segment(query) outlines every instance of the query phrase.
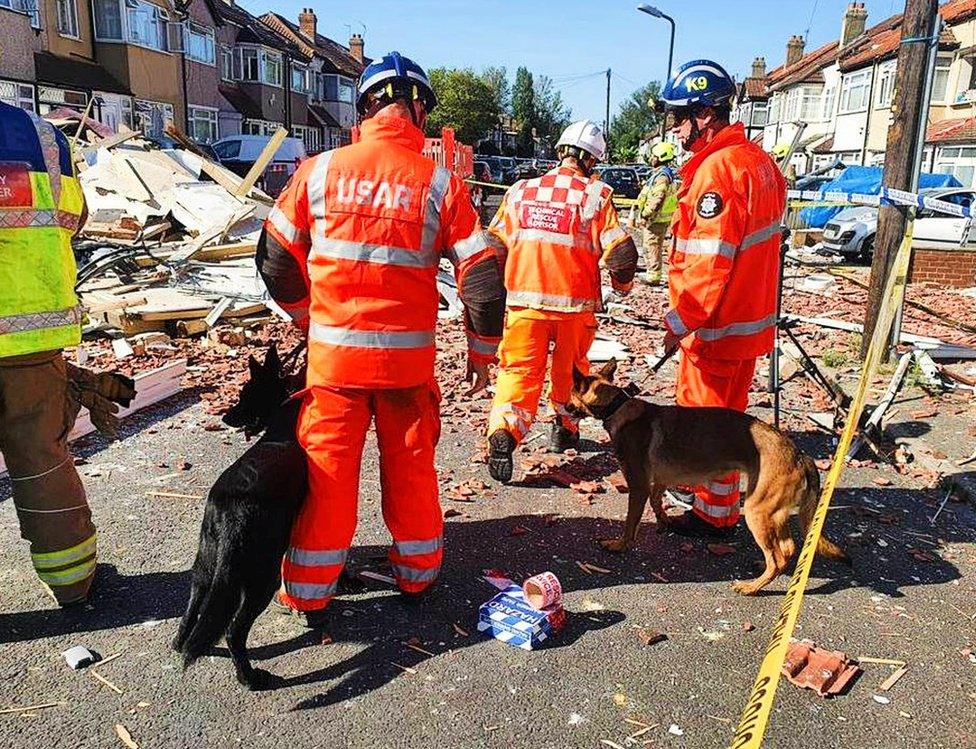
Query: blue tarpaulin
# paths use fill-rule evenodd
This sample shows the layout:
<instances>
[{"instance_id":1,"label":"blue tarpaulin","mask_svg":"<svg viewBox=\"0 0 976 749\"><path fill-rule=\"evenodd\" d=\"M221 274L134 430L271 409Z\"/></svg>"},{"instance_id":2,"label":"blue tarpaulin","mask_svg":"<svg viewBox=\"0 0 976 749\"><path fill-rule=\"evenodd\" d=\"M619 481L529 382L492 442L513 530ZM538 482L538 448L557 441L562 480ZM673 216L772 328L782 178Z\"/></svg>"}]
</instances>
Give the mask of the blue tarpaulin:
<instances>
[{"instance_id":1,"label":"blue tarpaulin","mask_svg":"<svg viewBox=\"0 0 976 749\"><path fill-rule=\"evenodd\" d=\"M820 189L821 194L828 192L841 192L874 195L881 194L882 172L881 167L849 166L834 180L823 185ZM801 225L816 228L823 228L829 220L839 213L845 207L831 206L804 208L799 215ZM962 187L961 183L952 175L921 173L919 183L919 189L942 187Z\"/></svg>"}]
</instances>

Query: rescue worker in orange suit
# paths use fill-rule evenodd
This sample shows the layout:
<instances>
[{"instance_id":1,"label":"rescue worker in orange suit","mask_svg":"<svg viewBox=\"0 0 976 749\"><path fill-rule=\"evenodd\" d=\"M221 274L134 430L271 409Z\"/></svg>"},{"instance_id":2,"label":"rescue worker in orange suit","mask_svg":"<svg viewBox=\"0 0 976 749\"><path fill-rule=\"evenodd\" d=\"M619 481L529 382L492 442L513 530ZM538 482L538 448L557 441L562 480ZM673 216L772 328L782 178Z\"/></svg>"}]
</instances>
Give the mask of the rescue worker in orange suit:
<instances>
[{"instance_id":1,"label":"rescue worker in orange suit","mask_svg":"<svg viewBox=\"0 0 976 749\"><path fill-rule=\"evenodd\" d=\"M665 316L665 351L681 345L677 385L677 404L684 406L725 407L745 412L757 357L770 353L774 341L781 224L785 206L786 185L774 161L746 137L741 123L729 124L730 105L735 89L733 80L721 66L708 60L696 60L682 65L664 89L659 104L667 116L669 129L692 156L682 168L677 211L671 227L674 239L668 272L670 307ZM732 473L693 490L692 511L672 520L671 527L681 535L726 538L733 534L740 514L739 474Z\"/></svg>"},{"instance_id":2,"label":"rescue worker in orange suit","mask_svg":"<svg viewBox=\"0 0 976 749\"><path fill-rule=\"evenodd\" d=\"M406 595L419 594L433 584L441 567L443 521L433 456L440 432L439 395L434 373L438 295L435 282L440 257L449 257L455 267L468 336L468 374L474 393L486 386L488 365L494 361L502 330L504 290L497 258L483 236L465 184L455 174L422 155L426 117L437 101L423 68L395 51L368 65L359 80L357 107L362 119L359 142L320 155L302 163L270 213L259 245L258 266L272 296L308 333L308 390L297 433L308 457L310 490L282 565L283 586L278 600L291 609L307 613L324 609L334 595L356 527L361 456L368 426L375 419L379 450L383 517L394 541L388 555L397 584Z\"/></svg>"},{"instance_id":3,"label":"rescue worker in orange suit","mask_svg":"<svg viewBox=\"0 0 976 749\"><path fill-rule=\"evenodd\" d=\"M594 166L605 157L606 143L601 130L589 120L567 126L556 146L560 164L540 177L516 182L509 190L486 233L504 260L507 303L505 327L499 354L500 364L488 428L490 476L503 483L512 480L514 447L527 435L539 404L550 346L552 350L550 404L556 416L549 444L550 452L562 452L579 444L579 419L567 410L574 368L589 372L587 354L597 327L595 313L601 306L600 261L608 268L614 291L625 294L632 289L638 256L634 242L620 225L612 200L612 189L593 175Z\"/></svg>"}]
</instances>

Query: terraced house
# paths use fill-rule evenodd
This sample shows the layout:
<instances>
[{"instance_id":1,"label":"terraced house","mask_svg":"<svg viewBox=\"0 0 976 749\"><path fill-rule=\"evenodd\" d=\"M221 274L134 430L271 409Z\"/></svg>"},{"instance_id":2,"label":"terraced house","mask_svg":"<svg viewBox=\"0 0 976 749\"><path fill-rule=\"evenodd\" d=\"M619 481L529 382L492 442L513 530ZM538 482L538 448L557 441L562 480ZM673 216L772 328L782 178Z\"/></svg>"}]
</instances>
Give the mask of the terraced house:
<instances>
[{"instance_id":1,"label":"terraced house","mask_svg":"<svg viewBox=\"0 0 976 749\"><path fill-rule=\"evenodd\" d=\"M363 39L355 34L348 49L317 32L314 14L307 10L297 26L272 13L264 21L228 0L0 0L0 36L4 47L0 59L0 100L43 114L65 107L80 113L88 107L92 118L113 128L123 125L162 140L166 123L172 121L199 142L208 143L230 134L269 134L282 125L304 141L310 153L349 141L355 115L351 94L363 63Z\"/></svg>"},{"instance_id":2,"label":"terraced house","mask_svg":"<svg viewBox=\"0 0 976 749\"><path fill-rule=\"evenodd\" d=\"M799 120L808 123L793 162L800 174L839 161L846 164L883 165L903 16L898 14L868 28L864 3L850 3L842 20L840 38L807 53L803 37L795 36L788 41L785 63L766 74L763 60L757 59L740 92L739 118L750 123L754 136L768 148L779 142L792 140ZM954 174L965 185L976 185L976 4L971 0L950 0L939 7L944 26L940 36L923 165L925 170Z\"/></svg>"}]
</instances>

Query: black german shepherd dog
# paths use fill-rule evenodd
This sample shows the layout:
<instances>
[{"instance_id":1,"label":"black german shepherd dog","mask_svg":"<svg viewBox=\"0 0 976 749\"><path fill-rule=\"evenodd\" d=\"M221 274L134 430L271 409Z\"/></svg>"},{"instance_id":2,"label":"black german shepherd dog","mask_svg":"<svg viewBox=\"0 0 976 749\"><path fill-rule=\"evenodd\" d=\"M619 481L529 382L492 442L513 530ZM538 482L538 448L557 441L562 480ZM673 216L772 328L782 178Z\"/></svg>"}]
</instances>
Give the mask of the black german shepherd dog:
<instances>
[{"instance_id":1,"label":"black german shepherd dog","mask_svg":"<svg viewBox=\"0 0 976 749\"><path fill-rule=\"evenodd\" d=\"M247 436L266 430L262 438L221 474L209 492L200 534L199 547L192 570L192 586L188 605L172 647L183 655L184 668L211 649L224 634L239 682L253 691L273 686L278 677L252 666L247 656L246 641L254 621L265 609L280 586L280 563L288 544L292 527L308 491L306 457L296 438L296 427L302 399L290 397L304 385L304 369L295 375L286 375L275 345L270 346L263 365L249 357L250 378L241 391L238 402L226 412L222 420L230 426L243 427Z\"/></svg>"}]
</instances>

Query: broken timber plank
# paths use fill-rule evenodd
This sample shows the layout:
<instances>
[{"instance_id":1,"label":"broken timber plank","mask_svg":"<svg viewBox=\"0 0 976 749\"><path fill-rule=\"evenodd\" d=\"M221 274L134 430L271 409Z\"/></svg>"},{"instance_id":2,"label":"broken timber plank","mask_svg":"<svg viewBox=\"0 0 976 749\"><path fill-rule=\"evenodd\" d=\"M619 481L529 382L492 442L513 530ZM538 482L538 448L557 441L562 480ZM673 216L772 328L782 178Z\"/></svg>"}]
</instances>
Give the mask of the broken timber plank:
<instances>
[{"instance_id":1,"label":"broken timber plank","mask_svg":"<svg viewBox=\"0 0 976 749\"><path fill-rule=\"evenodd\" d=\"M272 136L259 156L238 187L234 194L240 197L246 195L264 172L288 133L287 129L280 126Z\"/></svg>"}]
</instances>

